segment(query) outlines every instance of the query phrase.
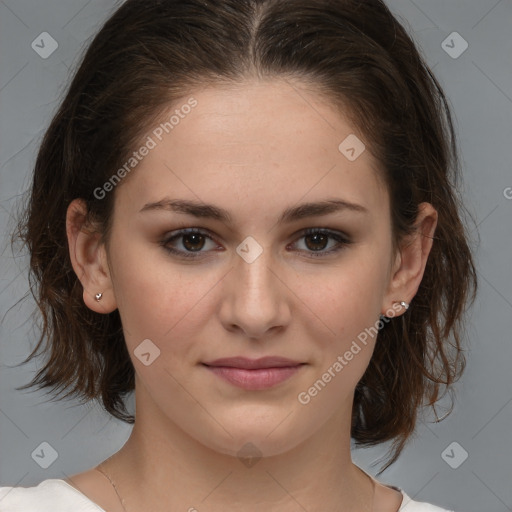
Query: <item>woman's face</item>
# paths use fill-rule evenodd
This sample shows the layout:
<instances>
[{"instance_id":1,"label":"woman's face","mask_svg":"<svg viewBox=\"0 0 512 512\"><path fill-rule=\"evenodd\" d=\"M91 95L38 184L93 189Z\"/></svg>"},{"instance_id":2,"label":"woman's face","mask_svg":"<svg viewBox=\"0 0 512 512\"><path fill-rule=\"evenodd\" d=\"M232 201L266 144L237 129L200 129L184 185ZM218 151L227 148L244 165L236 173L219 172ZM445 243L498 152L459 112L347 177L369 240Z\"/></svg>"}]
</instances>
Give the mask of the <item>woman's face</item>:
<instances>
[{"instance_id":1,"label":"woman's face","mask_svg":"<svg viewBox=\"0 0 512 512\"><path fill-rule=\"evenodd\" d=\"M315 434L323 435L350 424L353 393L370 360L375 342L373 328L391 303L388 287L394 265L388 193L377 175L377 164L359 140L356 128L314 93L284 81L252 82L237 86L200 90L173 107L161 122L169 125L154 125L141 143L149 150L137 150L137 166L117 189L108 258L116 304L121 315L126 341L137 375L137 414L152 414L157 425L175 425L201 443L221 453L236 454L248 442L267 456L287 451ZM252 360L268 356L292 359L293 369L268 370L213 369L205 364L220 358L242 357ZM184 228L194 228L199 234L179 235Z\"/></svg>"}]
</instances>

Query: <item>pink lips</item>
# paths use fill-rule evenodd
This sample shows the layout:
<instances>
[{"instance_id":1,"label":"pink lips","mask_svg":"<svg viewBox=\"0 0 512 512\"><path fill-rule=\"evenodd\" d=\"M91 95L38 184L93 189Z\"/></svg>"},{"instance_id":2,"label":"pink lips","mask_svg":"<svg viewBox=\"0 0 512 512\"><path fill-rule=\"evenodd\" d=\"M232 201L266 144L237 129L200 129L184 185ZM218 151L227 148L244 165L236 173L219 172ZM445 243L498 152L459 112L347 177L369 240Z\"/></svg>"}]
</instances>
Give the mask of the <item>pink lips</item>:
<instances>
[{"instance_id":1,"label":"pink lips","mask_svg":"<svg viewBox=\"0 0 512 512\"><path fill-rule=\"evenodd\" d=\"M242 357L224 358L218 359L207 363L203 363L207 368L218 376L239 387L249 390L259 390L269 388L278 384L286 380L296 373L303 365L303 363L286 358L270 356L254 360Z\"/></svg>"}]
</instances>

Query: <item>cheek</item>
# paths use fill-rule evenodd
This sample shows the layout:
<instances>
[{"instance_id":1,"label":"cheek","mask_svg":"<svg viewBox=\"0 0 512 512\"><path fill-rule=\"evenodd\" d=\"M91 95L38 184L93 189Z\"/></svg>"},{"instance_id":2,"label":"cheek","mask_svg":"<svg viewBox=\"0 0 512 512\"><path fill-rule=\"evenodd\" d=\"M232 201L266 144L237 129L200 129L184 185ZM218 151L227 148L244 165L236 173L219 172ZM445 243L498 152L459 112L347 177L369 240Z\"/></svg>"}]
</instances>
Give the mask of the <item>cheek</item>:
<instances>
[{"instance_id":1,"label":"cheek","mask_svg":"<svg viewBox=\"0 0 512 512\"><path fill-rule=\"evenodd\" d=\"M173 350L179 350L179 340L188 338L186 330L198 324L197 316L203 314L208 304L208 291L213 288L218 281L218 277L209 273L195 273L191 270L179 272L172 262L167 262L164 254L142 245L129 246L119 235L112 245L113 251L111 256L115 294L118 308L122 321L127 344L131 347L148 338L153 340L162 348L168 345L168 340L173 339Z\"/></svg>"},{"instance_id":2,"label":"cheek","mask_svg":"<svg viewBox=\"0 0 512 512\"><path fill-rule=\"evenodd\" d=\"M331 412L336 404L348 399L366 370L373 354L378 331L381 303L387 279L383 266L384 252L374 247L368 247L348 258L334 271L328 285L323 287L323 293L320 287L310 287L308 298L312 311L317 312L315 332L311 331L309 337L318 341L315 363L315 371L301 390L303 394L298 397L300 403L313 405L311 411L316 410L316 414L327 415L322 406ZM320 330L325 334L319 337Z\"/></svg>"},{"instance_id":3,"label":"cheek","mask_svg":"<svg viewBox=\"0 0 512 512\"><path fill-rule=\"evenodd\" d=\"M187 414L201 414L201 410L196 410L197 404L191 397L201 393L201 389L196 389L192 380L193 373L184 370L197 363L198 357L198 347L190 341L198 337L198 328L205 324L210 316L208 291L219 281L212 276L203 275L201 279L196 275L179 272L169 264L166 272L162 265L163 258L152 260L144 257L143 251L121 251L117 254L125 256L117 258L115 269L116 297L127 347L140 383L144 385L147 394L173 417L187 417ZM174 396L174 401L170 404L168 396ZM183 411L189 411L186 415Z\"/></svg>"},{"instance_id":4,"label":"cheek","mask_svg":"<svg viewBox=\"0 0 512 512\"><path fill-rule=\"evenodd\" d=\"M324 286L319 286L320 281L308 280L303 289L301 295L308 298L303 300L316 315L318 325L322 327L326 335L320 339L325 340L326 345L335 345L338 349L342 348L366 328L376 323L379 318L382 299L386 285L386 277L383 269L382 258L377 256L375 252L368 250L355 253L332 270Z\"/></svg>"}]
</instances>

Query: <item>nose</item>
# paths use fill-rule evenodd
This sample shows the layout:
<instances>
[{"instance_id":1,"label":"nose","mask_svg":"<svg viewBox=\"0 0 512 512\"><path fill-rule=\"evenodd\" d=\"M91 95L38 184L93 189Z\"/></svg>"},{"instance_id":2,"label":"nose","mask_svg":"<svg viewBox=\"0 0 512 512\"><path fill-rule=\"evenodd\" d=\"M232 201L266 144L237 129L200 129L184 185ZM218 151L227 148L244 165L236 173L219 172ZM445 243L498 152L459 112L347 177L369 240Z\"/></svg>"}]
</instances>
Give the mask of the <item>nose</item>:
<instances>
[{"instance_id":1,"label":"nose","mask_svg":"<svg viewBox=\"0 0 512 512\"><path fill-rule=\"evenodd\" d=\"M289 300L290 292L286 286L282 268L272 261L271 250L264 250L259 256L252 261L236 254L233 267L224 281L224 285L220 313L221 322L228 331L238 331L248 338L253 339L260 339L270 334L284 329L289 322L291 317Z\"/></svg>"}]
</instances>

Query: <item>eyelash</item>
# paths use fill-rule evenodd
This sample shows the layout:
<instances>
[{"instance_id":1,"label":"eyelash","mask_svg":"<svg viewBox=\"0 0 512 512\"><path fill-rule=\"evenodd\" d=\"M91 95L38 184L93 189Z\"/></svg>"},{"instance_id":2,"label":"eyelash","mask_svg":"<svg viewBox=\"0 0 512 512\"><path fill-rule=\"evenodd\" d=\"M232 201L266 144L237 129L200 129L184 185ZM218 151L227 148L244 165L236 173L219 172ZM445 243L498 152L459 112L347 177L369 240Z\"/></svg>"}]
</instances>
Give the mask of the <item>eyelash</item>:
<instances>
[{"instance_id":1,"label":"eyelash","mask_svg":"<svg viewBox=\"0 0 512 512\"><path fill-rule=\"evenodd\" d=\"M320 234L337 241L338 245L326 251L299 251L309 253L309 257L313 258L324 257L339 252L352 243L347 237L338 232L333 231L321 228L309 228L301 232L300 239L310 235ZM168 246L169 243L185 235L196 234L202 235L215 242L215 239L206 232L197 228L188 228L177 231L171 236L166 238L160 244L164 250L171 254L186 258L195 259L201 258L204 251L183 251L177 250Z\"/></svg>"}]
</instances>

